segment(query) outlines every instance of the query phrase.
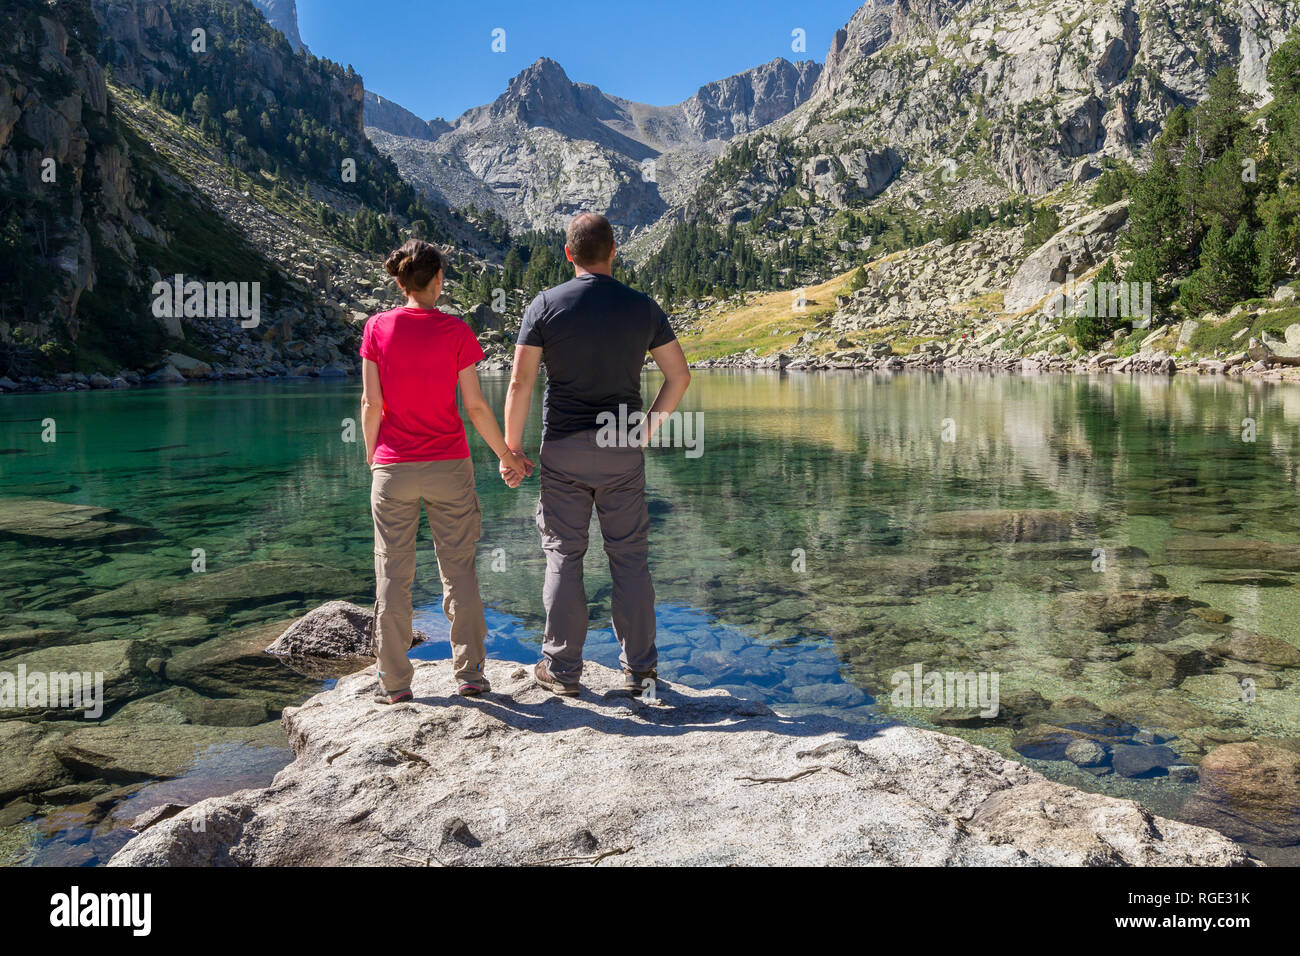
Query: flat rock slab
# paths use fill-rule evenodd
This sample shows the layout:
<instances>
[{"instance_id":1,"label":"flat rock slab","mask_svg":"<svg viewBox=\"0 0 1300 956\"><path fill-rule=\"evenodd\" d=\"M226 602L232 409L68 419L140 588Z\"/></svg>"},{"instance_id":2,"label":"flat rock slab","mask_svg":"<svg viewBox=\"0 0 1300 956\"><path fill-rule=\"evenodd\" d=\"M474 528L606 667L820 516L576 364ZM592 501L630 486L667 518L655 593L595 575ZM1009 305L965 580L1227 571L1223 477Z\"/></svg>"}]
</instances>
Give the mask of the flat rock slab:
<instances>
[{"instance_id":1,"label":"flat rock slab","mask_svg":"<svg viewBox=\"0 0 1300 956\"><path fill-rule=\"evenodd\" d=\"M122 639L43 648L9 658L0 665L0 673L13 675L12 680L22 673L30 680L37 674L49 689L44 700L33 699L30 686L23 700L17 698L18 686L13 684L14 701L9 700L4 685L0 682L0 706L4 706L6 716L23 717L39 716L68 717L89 706L98 692L94 688L95 675L102 677L103 705L108 707L160 689L161 681L149 664L165 652L161 646L146 640ZM76 698L86 704L72 707L72 714L61 705L61 691L71 675L76 675L78 688L85 682L84 692L89 696Z\"/></svg>"},{"instance_id":2,"label":"flat rock slab","mask_svg":"<svg viewBox=\"0 0 1300 956\"><path fill-rule=\"evenodd\" d=\"M72 775L55 754L53 744L61 734L47 725L29 723L19 720L0 721L0 805L16 796L29 795L49 790L72 781Z\"/></svg>"},{"instance_id":3,"label":"flat rock slab","mask_svg":"<svg viewBox=\"0 0 1300 956\"><path fill-rule=\"evenodd\" d=\"M922 532L941 537L973 537L1005 543L1038 542L1057 542L1067 540L1091 527L1092 523L1086 516L1072 512L1052 509L1034 509L1016 510L992 509L937 512L928 516L922 524Z\"/></svg>"},{"instance_id":4,"label":"flat rock slab","mask_svg":"<svg viewBox=\"0 0 1300 956\"><path fill-rule=\"evenodd\" d=\"M226 570L187 574L181 577L141 579L77 601L68 606L69 611L81 618L128 615L152 612L175 615L194 613L213 616L241 607L255 607L283 600L349 591L352 585L351 576L343 570L324 566L284 561L249 562Z\"/></svg>"},{"instance_id":5,"label":"flat rock slab","mask_svg":"<svg viewBox=\"0 0 1300 956\"><path fill-rule=\"evenodd\" d=\"M1294 545L1278 543L1249 538L1216 537L1188 535L1169 538L1165 544L1167 561L1174 564L1227 569L1245 569L1256 572L1265 571L1300 571L1300 549Z\"/></svg>"},{"instance_id":6,"label":"flat rock slab","mask_svg":"<svg viewBox=\"0 0 1300 956\"><path fill-rule=\"evenodd\" d=\"M124 540L148 536L152 533L150 528L111 520L116 512L111 509L38 498L0 498L0 534L27 541L52 543L75 542L83 543Z\"/></svg>"},{"instance_id":7,"label":"flat rock slab","mask_svg":"<svg viewBox=\"0 0 1300 956\"><path fill-rule=\"evenodd\" d=\"M239 744L263 747L283 746L276 724L272 722L255 727L238 729L181 725L93 725L80 727L64 735L55 746L55 753L63 764L81 777L125 782L167 779L178 776L190 769L201 756Z\"/></svg>"},{"instance_id":8,"label":"flat rock slab","mask_svg":"<svg viewBox=\"0 0 1300 956\"><path fill-rule=\"evenodd\" d=\"M348 676L282 718L296 758L268 787L208 799L135 837L114 858L111 865L557 865L830 864L967 865L1242 865L1250 857L1220 833L1155 817L1136 803L1061 786L992 751L946 735L903 726L880 729L827 716L782 717L760 703L677 685L659 689L657 702L633 698L621 690L621 674L588 663L581 697L560 699L540 687L520 664L488 661L494 694L480 699L456 698L450 662L415 662L414 702L390 706L377 703L374 669Z\"/></svg>"}]
</instances>

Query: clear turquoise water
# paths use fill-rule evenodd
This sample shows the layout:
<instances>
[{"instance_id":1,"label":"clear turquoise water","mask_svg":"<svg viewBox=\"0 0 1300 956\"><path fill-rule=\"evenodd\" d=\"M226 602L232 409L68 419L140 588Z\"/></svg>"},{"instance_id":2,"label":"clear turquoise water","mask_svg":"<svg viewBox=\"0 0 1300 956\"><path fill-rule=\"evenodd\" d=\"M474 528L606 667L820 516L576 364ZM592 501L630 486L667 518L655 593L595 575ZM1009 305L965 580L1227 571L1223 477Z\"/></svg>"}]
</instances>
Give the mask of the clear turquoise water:
<instances>
[{"instance_id":1,"label":"clear turquoise water","mask_svg":"<svg viewBox=\"0 0 1300 956\"><path fill-rule=\"evenodd\" d=\"M1025 732L1042 723L1086 725L1093 708L1122 712L1133 733L1152 729L1191 764L1221 740L1300 738L1293 667L1202 659L1194 677L1258 676L1257 698L1248 704L1211 681L1176 682L1133 666L1144 646L1173 644L1204 651L1239 627L1298 645L1300 594L1293 571L1254 576L1165 559L1170 536L1227 536L1300 548L1300 389L1228 381L712 372L697 374L683 408L704 415L704 454L692 459L680 449L652 449L647 464L664 678L764 699L787 711L832 709L849 717L939 726L1023 760L1056 779L1137 799L1177 817L1196 784L1167 778L1097 777L1025 745ZM285 620L331 597L368 601L373 582L367 474L359 445L343 441L343 419L356 417L356 383L295 382L13 396L0 400L0 502L34 498L110 508L137 531L101 540L43 539L0 530L0 670L34 648L13 637L37 629L44 645L137 637L159 642L168 656L218 643L240 627ZM135 782L106 809L35 801L36 813L2 831L0 857L12 862L101 863L124 840L121 823L149 806L265 782L289 758L286 749L262 744L211 743L174 780ZM490 451L471 439L484 515L479 567L496 656L532 661L538 642L542 565L533 518L536 478L515 492L499 483ZM935 708L906 709L891 701L891 675L920 663L925 669L997 672L1004 697L1035 691L1044 701L994 726ZM69 610L78 602L138 582L190 584L194 548L205 551L208 574L246 570L249 593L212 606L180 601L147 609ZM1174 592L1230 618L1144 613L1109 631L1061 604L1074 593L1115 591ZM986 529L955 537L928 524L936 512L989 510L1066 512L1064 531L1018 542ZM218 696L245 695L266 703L268 721L322 686L286 671L233 669ZM592 625L587 657L612 665L618 656L608 625L609 581L595 547L586 566ZM444 636L431 544L423 542L415 590L420 627ZM261 570L288 565L332 568L316 585L267 587ZM499 410L506 379L485 377L485 392ZM41 442L42 420L56 421L57 442ZM1256 421L1257 441L1242 441L1242 419ZM445 655L441 639L414 655ZM1105 571L1093 570L1097 547L1108 554Z\"/></svg>"}]
</instances>

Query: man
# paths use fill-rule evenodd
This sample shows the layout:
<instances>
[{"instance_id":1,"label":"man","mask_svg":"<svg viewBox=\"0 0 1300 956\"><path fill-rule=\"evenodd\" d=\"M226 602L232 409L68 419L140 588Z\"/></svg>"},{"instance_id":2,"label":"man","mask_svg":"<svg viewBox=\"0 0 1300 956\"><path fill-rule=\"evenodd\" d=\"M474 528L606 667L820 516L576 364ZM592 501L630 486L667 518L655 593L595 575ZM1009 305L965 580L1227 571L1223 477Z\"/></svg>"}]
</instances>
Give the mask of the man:
<instances>
[{"instance_id":1,"label":"man","mask_svg":"<svg viewBox=\"0 0 1300 956\"><path fill-rule=\"evenodd\" d=\"M650 298L612 278L615 244L612 226L604 216L588 213L577 215L567 228L565 254L576 270L574 279L539 294L526 310L519 333L505 411L507 446L519 450L539 365L545 363L547 374L540 459L542 487L536 515L547 563L543 596L546 618L543 658L533 670L538 682L559 695L578 695L588 615L582 571L593 505L598 515L613 584L612 617L628 690L636 691L657 678L654 593L648 566L649 515L646 502L643 446L661 421L677 407L691 379L686 359L662 309ZM598 427L612 415L617 422L642 409L641 375L647 350L666 378L652 405L645 434L620 436L614 443ZM520 477L503 472L508 484L517 485Z\"/></svg>"}]
</instances>

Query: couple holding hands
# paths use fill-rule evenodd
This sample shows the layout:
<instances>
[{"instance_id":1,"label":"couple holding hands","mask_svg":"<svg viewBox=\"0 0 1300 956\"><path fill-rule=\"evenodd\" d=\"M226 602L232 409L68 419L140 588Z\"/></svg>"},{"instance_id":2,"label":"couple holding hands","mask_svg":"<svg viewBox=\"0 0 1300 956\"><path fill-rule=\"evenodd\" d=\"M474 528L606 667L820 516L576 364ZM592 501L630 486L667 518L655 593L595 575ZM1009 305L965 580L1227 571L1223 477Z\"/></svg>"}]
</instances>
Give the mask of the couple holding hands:
<instances>
[{"instance_id":1,"label":"couple holding hands","mask_svg":"<svg viewBox=\"0 0 1300 956\"><path fill-rule=\"evenodd\" d=\"M411 700L412 588L422 501L433 536L459 694L472 697L491 691L484 673L487 631L476 569L481 513L465 430L457 405L457 391L469 421L500 459L500 477L514 489L538 467L522 451L523 433L539 368L546 367L537 523L546 560L543 600L546 618L542 657L533 670L539 684L562 696L579 694L588 616L582 568L593 506L598 516L612 577L612 619L628 690L638 690L656 675L654 592L648 565L649 516L646 502L643 440L597 441L601 415L642 407L641 376L647 350L665 377L648 415L652 427L675 409L691 381L686 359L662 309L653 300L613 279L614 233L606 217L583 212L568 225L565 250L575 278L537 295L525 312L517 342L502 431L481 390L475 366L485 356L468 324L435 308L443 287L445 262L438 247L414 238L387 257L385 268L408 298L403 306L370 317L361 344L363 379L362 416L367 458L372 473L371 506L375 532L375 648L383 703Z\"/></svg>"}]
</instances>

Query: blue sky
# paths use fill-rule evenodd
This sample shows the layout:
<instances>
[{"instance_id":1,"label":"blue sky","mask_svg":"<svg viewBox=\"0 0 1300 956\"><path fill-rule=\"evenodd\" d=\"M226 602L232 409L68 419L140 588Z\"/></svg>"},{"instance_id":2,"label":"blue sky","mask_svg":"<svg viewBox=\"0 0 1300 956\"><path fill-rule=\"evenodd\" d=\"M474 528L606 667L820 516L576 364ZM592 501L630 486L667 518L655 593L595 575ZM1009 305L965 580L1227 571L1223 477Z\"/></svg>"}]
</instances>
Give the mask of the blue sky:
<instances>
[{"instance_id":1,"label":"blue sky","mask_svg":"<svg viewBox=\"0 0 1300 956\"><path fill-rule=\"evenodd\" d=\"M367 88L400 104L426 119L439 115L452 120L467 108L489 102L504 90L509 78L543 55L558 61L574 81L593 83L606 92L657 106L687 99L701 85L778 57L823 61L836 29L842 27L864 0L655 0L651 2L568 0L561 2L432 2L418 0L297 0L301 37L314 53L353 67L364 76ZM792 52L792 30L805 30L806 53ZM505 53L492 52L492 30L505 29Z\"/></svg>"}]
</instances>

